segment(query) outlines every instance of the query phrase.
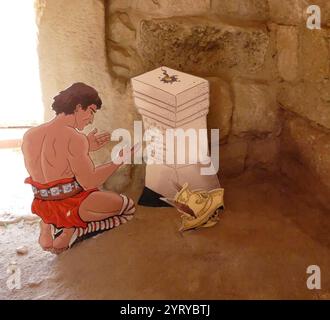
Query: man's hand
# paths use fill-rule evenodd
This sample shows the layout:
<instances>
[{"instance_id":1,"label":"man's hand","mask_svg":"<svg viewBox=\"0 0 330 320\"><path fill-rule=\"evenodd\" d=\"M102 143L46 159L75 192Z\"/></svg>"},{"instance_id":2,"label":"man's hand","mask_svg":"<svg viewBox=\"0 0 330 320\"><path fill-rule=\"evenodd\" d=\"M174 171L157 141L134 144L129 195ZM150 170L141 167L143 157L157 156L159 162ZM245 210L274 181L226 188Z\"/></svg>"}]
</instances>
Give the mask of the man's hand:
<instances>
[{"instance_id":1,"label":"man's hand","mask_svg":"<svg viewBox=\"0 0 330 320\"><path fill-rule=\"evenodd\" d=\"M96 151L98 150L107 144L110 140L110 134L107 132L100 134L96 134L98 130L96 128L88 134L87 137L89 144L89 152Z\"/></svg>"},{"instance_id":2,"label":"man's hand","mask_svg":"<svg viewBox=\"0 0 330 320\"><path fill-rule=\"evenodd\" d=\"M119 153L116 160L114 162L117 164L121 164L125 163L128 159L131 159L131 156L140 149L141 145L141 143L137 143L131 148L128 146L127 145L122 148Z\"/></svg>"}]
</instances>

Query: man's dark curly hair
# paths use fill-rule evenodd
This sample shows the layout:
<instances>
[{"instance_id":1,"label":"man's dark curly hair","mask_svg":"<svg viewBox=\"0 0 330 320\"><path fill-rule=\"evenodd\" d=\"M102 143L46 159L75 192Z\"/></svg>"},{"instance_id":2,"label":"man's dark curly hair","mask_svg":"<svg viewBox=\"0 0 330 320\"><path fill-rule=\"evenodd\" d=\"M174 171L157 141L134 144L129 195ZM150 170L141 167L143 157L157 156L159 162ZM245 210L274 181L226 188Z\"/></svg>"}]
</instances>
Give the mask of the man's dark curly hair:
<instances>
[{"instance_id":1,"label":"man's dark curly hair","mask_svg":"<svg viewBox=\"0 0 330 320\"><path fill-rule=\"evenodd\" d=\"M52 105L52 109L56 112L56 115L63 113L66 115L73 114L76 108L76 106L80 104L85 111L89 105L95 104L97 107L97 109L100 109L102 105L102 101L99 96L97 91L93 88L83 83L79 82L73 84L65 90L61 91L58 95L54 97L54 101Z\"/></svg>"}]
</instances>

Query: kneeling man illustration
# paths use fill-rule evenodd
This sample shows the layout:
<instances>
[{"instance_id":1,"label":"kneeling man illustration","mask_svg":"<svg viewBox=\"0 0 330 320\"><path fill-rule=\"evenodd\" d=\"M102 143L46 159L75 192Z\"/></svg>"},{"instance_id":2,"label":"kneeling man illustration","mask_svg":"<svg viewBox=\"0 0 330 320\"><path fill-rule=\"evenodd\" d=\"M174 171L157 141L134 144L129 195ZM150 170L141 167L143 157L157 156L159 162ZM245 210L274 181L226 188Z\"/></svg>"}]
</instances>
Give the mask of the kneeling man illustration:
<instances>
[{"instance_id":1,"label":"kneeling man illustration","mask_svg":"<svg viewBox=\"0 0 330 320\"><path fill-rule=\"evenodd\" d=\"M96 128L87 135L79 132L86 126L93 123L94 115L102 106L102 102L96 90L88 85L81 83L76 83L55 96L52 108L56 113L55 118L48 122L32 128L25 133L23 140L22 149L26 168L30 176L24 182L31 184L34 195L31 211L41 217L39 243L43 249L57 254L67 249L80 240L120 225L133 218L135 207L133 200L124 195L109 191L105 192L98 190L101 185L121 166L134 150L127 147L121 150L116 161L95 167L88 152L99 150L110 141L110 133L97 134Z\"/></svg>"}]
</instances>

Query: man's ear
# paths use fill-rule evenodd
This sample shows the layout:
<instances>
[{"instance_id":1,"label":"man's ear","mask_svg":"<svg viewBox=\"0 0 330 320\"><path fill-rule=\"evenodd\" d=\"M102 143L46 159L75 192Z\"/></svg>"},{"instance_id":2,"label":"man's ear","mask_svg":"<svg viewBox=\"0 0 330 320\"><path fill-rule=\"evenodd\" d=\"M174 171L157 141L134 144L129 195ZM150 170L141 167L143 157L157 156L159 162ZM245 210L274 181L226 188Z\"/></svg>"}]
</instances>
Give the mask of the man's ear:
<instances>
[{"instance_id":1,"label":"man's ear","mask_svg":"<svg viewBox=\"0 0 330 320\"><path fill-rule=\"evenodd\" d=\"M78 109L82 107L81 104L77 104L79 105L76 105L75 110L74 112L78 112L80 110Z\"/></svg>"}]
</instances>

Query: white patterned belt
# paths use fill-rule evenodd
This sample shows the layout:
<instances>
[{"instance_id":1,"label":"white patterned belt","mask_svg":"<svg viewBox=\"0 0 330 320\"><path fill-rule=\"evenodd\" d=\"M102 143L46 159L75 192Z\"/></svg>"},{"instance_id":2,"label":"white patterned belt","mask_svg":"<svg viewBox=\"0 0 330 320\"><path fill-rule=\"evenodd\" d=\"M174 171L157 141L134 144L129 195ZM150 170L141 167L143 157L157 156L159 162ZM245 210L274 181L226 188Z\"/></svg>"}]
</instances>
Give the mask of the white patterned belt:
<instances>
[{"instance_id":1,"label":"white patterned belt","mask_svg":"<svg viewBox=\"0 0 330 320\"><path fill-rule=\"evenodd\" d=\"M76 190L81 189L82 189L80 185L75 181L70 183L65 184L61 184L47 189L39 189L34 186L32 186L32 188L34 195L43 198L48 198L55 197L59 196L63 194L67 194L71 193Z\"/></svg>"}]
</instances>

